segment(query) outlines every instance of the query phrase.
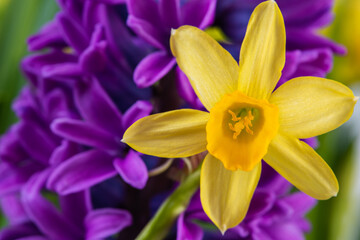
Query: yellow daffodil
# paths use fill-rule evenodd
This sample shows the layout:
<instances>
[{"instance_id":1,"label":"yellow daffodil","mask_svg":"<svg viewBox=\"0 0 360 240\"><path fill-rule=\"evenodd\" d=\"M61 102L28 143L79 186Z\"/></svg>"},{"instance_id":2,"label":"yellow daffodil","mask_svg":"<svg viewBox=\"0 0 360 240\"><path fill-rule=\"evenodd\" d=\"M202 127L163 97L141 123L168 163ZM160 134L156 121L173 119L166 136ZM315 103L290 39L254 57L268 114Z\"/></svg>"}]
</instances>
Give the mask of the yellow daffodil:
<instances>
[{"instance_id":1,"label":"yellow daffodil","mask_svg":"<svg viewBox=\"0 0 360 240\"><path fill-rule=\"evenodd\" d=\"M317 199L327 199L338 194L338 182L332 171L322 158L309 146L298 139L316 136L337 128L350 118L357 99L350 89L335 81L313 77L300 77L288 81L273 92L281 73L285 60L285 30L282 15L275 1L266 1L257 6L250 19L245 38L242 45L239 64L214 40L201 30L190 26L183 26L173 31L170 42L172 51L179 66L189 79L198 97L209 112L188 109L184 109L151 115L135 122L124 134L123 141L138 151L151 155L168 158L188 157L208 150L201 169L200 191L202 205L206 213L222 232L240 223L245 216L261 173L261 159L265 161L300 190Z\"/></svg>"}]
</instances>

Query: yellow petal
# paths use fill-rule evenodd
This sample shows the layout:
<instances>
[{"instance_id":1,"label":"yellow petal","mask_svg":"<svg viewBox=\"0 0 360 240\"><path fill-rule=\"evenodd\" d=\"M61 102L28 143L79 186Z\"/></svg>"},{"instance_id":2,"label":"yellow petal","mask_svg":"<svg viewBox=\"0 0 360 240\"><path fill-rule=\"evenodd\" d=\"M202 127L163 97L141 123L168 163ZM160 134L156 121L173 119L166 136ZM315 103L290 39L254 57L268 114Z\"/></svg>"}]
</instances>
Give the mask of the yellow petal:
<instances>
[{"instance_id":1,"label":"yellow petal","mask_svg":"<svg viewBox=\"0 0 360 240\"><path fill-rule=\"evenodd\" d=\"M122 141L126 143L134 149L145 154L168 158L183 157L191 156L197 154L206 150L206 124L209 118L209 114L206 112L189 109L183 109L151 115L143 118L139 120L129 127L124 134Z\"/></svg>"},{"instance_id":2,"label":"yellow petal","mask_svg":"<svg viewBox=\"0 0 360 240\"><path fill-rule=\"evenodd\" d=\"M213 105L221 99L224 94L233 92L237 89L238 65L231 55L206 33L199 29L191 26L182 26L176 30L172 30L172 33L170 41L172 52L176 59L179 66L189 79L197 95L205 107L210 111Z\"/></svg>"},{"instance_id":3,"label":"yellow petal","mask_svg":"<svg viewBox=\"0 0 360 240\"><path fill-rule=\"evenodd\" d=\"M309 195L317 199L324 200L337 195L339 188L337 180L331 169L323 159L307 144L297 139L284 136L279 134L273 140L270 144L267 155L265 155L264 160L279 173L300 190Z\"/></svg>"},{"instance_id":4,"label":"yellow petal","mask_svg":"<svg viewBox=\"0 0 360 240\"><path fill-rule=\"evenodd\" d=\"M283 17L275 1L267 1L258 5L255 9L250 18L245 37L241 48L240 55L239 85L238 89L248 96L260 99L268 99L271 93L275 87L280 77L285 61L285 30Z\"/></svg>"},{"instance_id":5,"label":"yellow petal","mask_svg":"<svg viewBox=\"0 0 360 240\"><path fill-rule=\"evenodd\" d=\"M300 77L291 80L279 87L272 95L270 99L271 103L278 106L279 110L280 131L297 138L307 138L323 134L338 127L350 118L352 114L356 100L351 90L340 83L331 80L314 77Z\"/></svg>"},{"instance_id":6,"label":"yellow petal","mask_svg":"<svg viewBox=\"0 0 360 240\"><path fill-rule=\"evenodd\" d=\"M205 159L201 169L200 186L200 191L201 201L204 211L217 227L224 233L229 228L235 227L237 225L243 220L246 215L251 200L256 187L258 183L261 171L261 162L250 172L238 170L236 171L232 171L225 169L221 161L217 159L210 154L208 154Z\"/></svg>"}]
</instances>

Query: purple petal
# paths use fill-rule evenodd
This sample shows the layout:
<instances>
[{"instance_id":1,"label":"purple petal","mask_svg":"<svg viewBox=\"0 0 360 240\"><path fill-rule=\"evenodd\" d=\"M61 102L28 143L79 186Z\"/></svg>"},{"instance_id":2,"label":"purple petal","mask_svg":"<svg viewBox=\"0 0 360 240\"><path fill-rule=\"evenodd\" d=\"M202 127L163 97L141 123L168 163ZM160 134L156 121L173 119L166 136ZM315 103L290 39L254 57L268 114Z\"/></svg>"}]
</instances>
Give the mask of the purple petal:
<instances>
[{"instance_id":1,"label":"purple petal","mask_svg":"<svg viewBox=\"0 0 360 240\"><path fill-rule=\"evenodd\" d=\"M200 191L198 190L193 196L190 201L189 205L187 207L186 211L187 215L190 211L191 214L191 212L195 212L200 210L201 211L203 210L202 205L200 199Z\"/></svg>"},{"instance_id":2,"label":"purple petal","mask_svg":"<svg viewBox=\"0 0 360 240\"><path fill-rule=\"evenodd\" d=\"M301 55L299 56L297 70L293 74L292 78L300 76L308 76L308 75L321 77L325 77L328 72L332 69L333 64L332 59L333 61L333 55L330 49L326 48L321 48L319 49L307 50L301 52Z\"/></svg>"},{"instance_id":3,"label":"purple petal","mask_svg":"<svg viewBox=\"0 0 360 240\"><path fill-rule=\"evenodd\" d=\"M47 183L47 187L54 190L59 193L63 195L72 193L84 190L113 176L117 174L112 164L112 157L104 152L97 150L91 150L74 156L58 166L52 173L49 178Z\"/></svg>"},{"instance_id":4,"label":"purple petal","mask_svg":"<svg viewBox=\"0 0 360 240\"><path fill-rule=\"evenodd\" d=\"M71 119L63 118L61 119L57 119L51 124L51 128L53 132L62 137L71 141L77 142L77 143L98 148L102 149L107 150L117 151L120 146L120 141L116 141L116 138L111 134L97 127L82 121Z\"/></svg>"},{"instance_id":5,"label":"purple petal","mask_svg":"<svg viewBox=\"0 0 360 240\"><path fill-rule=\"evenodd\" d=\"M333 6L333 1L325 0L311 1L297 0L290 3L287 1L279 1L279 7L282 11L284 15L284 18L287 28L293 27L296 28L313 28L319 28L329 24L333 18L332 8Z\"/></svg>"},{"instance_id":6,"label":"purple petal","mask_svg":"<svg viewBox=\"0 0 360 240\"><path fill-rule=\"evenodd\" d=\"M22 62L22 67L25 72L25 73L29 74L30 77L32 77L31 73L32 74L36 75L40 75L42 71L42 68L56 64L61 64L65 62L73 63L75 64L77 60L76 56L70 54L66 54L63 52L58 50L54 50L46 54L38 55L34 55L26 57Z\"/></svg>"},{"instance_id":7,"label":"purple petal","mask_svg":"<svg viewBox=\"0 0 360 240\"><path fill-rule=\"evenodd\" d=\"M250 207L248 212L246 216L248 218L254 218L259 217L270 209L271 209L273 205L276 200L276 198L275 194L271 194L271 192L259 191L260 190L256 191L251 201Z\"/></svg>"},{"instance_id":8,"label":"purple petal","mask_svg":"<svg viewBox=\"0 0 360 240\"><path fill-rule=\"evenodd\" d=\"M266 191L272 190L271 191L278 195L282 195L286 193L290 190L291 186L291 184L284 178L280 175L267 164L263 161L262 166L262 172L260 180L257 189L262 189Z\"/></svg>"},{"instance_id":9,"label":"purple petal","mask_svg":"<svg viewBox=\"0 0 360 240\"><path fill-rule=\"evenodd\" d=\"M55 77L63 77L80 76L82 73L82 71L80 67L77 63L63 63L59 64L49 65L42 68L42 70L41 75L48 78Z\"/></svg>"},{"instance_id":10,"label":"purple petal","mask_svg":"<svg viewBox=\"0 0 360 240\"><path fill-rule=\"evenodd\" d=\"M69 21L81 23L83 10L84 6L84 2L80 1L59 0L57 0L57 1L58 3L63 10L65 15L69 18Z\"/></svg>"},{"instance_id":11,"label":"purple petal","mask_svg":"<svg viewBox=\"0 0 360 240\"><path fill-rule=\"evenodd\" d=\"M319 142L317 138L315 137L311 137L313 138L302 139L302 141L306 142L308 145L315 149L319 146Z\"/></svg>"},{"instance_id":12,"label":"purple petal","mask_svg":"<svg viewBox=\"0 0 360 240\"><path fill-rule=\"evenodd\" d=\"M236 226L235 227L230 229L226 232L225 237L228 234L234 233L237 237L239 236L245 239L249 239L245 237L248 237L250 233L250 229L244 224L240 224ZM255 237L255 235L253 232L252 237L253 237L252 240L267 240L268 238L259 239Z\"/></svg>"},{"instance_id":13,"label":"purple petal","mask_svg":"<svg viewBox=\"0 0 360 240\"><path fill-rule=\"evenodd\" d=\"M159 6L160 12L162 19L162 21L166 28L170 29L173 28L178 28L180 25L180 0L160 0L159 2Z\"/></svg>"},{"instance_id":14,"label":"purple petal","mask_svg":"<svg viewBox=\"0 0 360 240\"><path fill-rule=\"evenodd\" d=\"M25 223L21 223L9 226L1 230L0 235L0 239L3 240L9 240L20 239L23 237L31 236L32 235L36 235L40 234L38 229L30 222L23 222Z\"/></svg>"},{"instance_id":15,"label":"purple petal","mask_svg":"<svg viewBox=\"0 0 360 240\"><path fill-rule=\"evenodd\" d=\"M200 191L198 190L193 196L188 206L187 207L185 214L186 219L190 220L191 219L195 219L206 222L211 222L210 220L205 213L202 207L202 205L200 199Z\"/></svg>"},{"instance_id":16,"label":"purple petal","mask_svg":"<svg viewBox=\"0 0 360 240\"><path fill-rule=\"evenodd\" d=\"M94 45L88 46L90 47L86 49L81 56L80 60L80 64L84 72L89 73L95 73L100 72L104 70L106 66L107 57L105 52L106 50L107 44L104 40Z\"/></svg>"},{"instance_id":17,"label":"purple petal","mask_svg":"<svg viewBox=\"0 0 360 240\"><path fill-rule=\"evenodd\" d=\"M312 224L311 223L308 219L303 218L299 218L295 220L296 223L295 223L301 230L305 232L309 232L312 228Z\"/></svg>"},{"instance_id":18,"label":"purple petal","mask_svg":"<svg viewBox=\"0 0 360 240\"><path fill-rule=\"evenodd\" d=\"M26 122L19 123L19 128L18 132L20 141L23 147L29 154L33 159L38 161L46 165L48 162L52 152L56 147L56 143L52 142L51 139L45 131L38 127Z\"/></svg>"},{"instance_id":19,"label":"purple petal","mask_svg":"<svg viewBox=\"0 0 360 240\"><path fill-rule=\"evenodd\" d=\"M164 51L160 51L151 54L142 60L136 68L134 72L134 80L138 87L142 88L151 86L152 85L163 77L172 69L176 62L175 58Z\"/></svg>"},{"instance_id":20,"label":"purple petal","mask_svg":"<svg viewBox=\"0 0 360 240\"><path fill-rule=\"evenodd\" d=\"M76 239L81 237L81 227L70 224L67 219L62 216L54 206L41 195L41 190L43 187L50 172L51 171L45 171L34 175L28 182L22 192L22 198L24 205L26 211L31 219L33 220L37 227L51 239L57 240L66 239Z\"/></svg>"},{"instance_id":21,"label":"purple petal","mask_svg":"<svg viewBox=\"0 0 360 240\"><path fill-rule=\"evenodd\" d=\"M251 234L252 239L255 240L274 240L273 238L268 235L270 234L268 234L263 230L261 229Z\"/></svg>"},{"instance_id":22,"label":"purple petal","mask_svg":"<svg viewBox=\"0 0 360 240\"><path fill-rule=\"evenodd\" d=\"M193 108L199 109L203 108L203 106L198 98L189 81L185 74L181 71L179 67L175 67L175 76L176 84L178 91L179 95L186 101L191 104Z\"/></svg>"},{"instance_id":23,"label":"purple petal","mask_svg":"<svg viewBox=\"0 0 360 240\"><path fill-rule=\"evenodd\" d=\"M22 67L25 71L26 72L30 72L34 74L39 74L41 73L41 69L45 66L67 62L77 63L77 57L71 54L67 54L62 51L58 50L53 50L48 53L45 54L33 55L25 57L23 61L22 62Z\"/></svg>"},{"instance_id":24,"label":"purple petal","mask_svg":"<svg viewBox=\"0 0 360 240\"><path fill-rule=\"evenodd\" d=\"M301 192L296 192L282 199L282 201L292 207L293 211L295 216L302 216L305 214L316 205L317 201L317 200Z\"/></svg>"},{"instance_id":25,"label":"purple petal","mask_svg":"<svg viewBox=\"0 0 360 240\"><path fill-rule=\"evenodd\" d=\"M48 67L48 68L52 65L56 64L65 63L63 62L73 63L77 62L77 57L73 55L69 54L67 54L59 50L52 50L50 53L38 55L29 56L25 58L24 59L21 64L22 69L31 82L35 87L39 85L38 80L39 77L42 76L44 67Z\"/></svg>"},{"instance_id":26,"label":"purple petal","mask_svg":"<svg viewBox=\"0 0 360 240\"><path fill-rule=\"evenodd\" d=\"M0 138L0 158L2 161L6 161L10 163L15 163L20 161L26 158L28 156L27 155L23 148L20 144L17 132L17 125L13 125L8 131L7 133Z\"/></svg>"},{"instance_id":27,"label":"purple petal","mask_svg":"<svg viewBox=\"0 0 360 240\"><path fill-rule=\"evenodd\" d=\"M84 190L86 191L83 191L59 197L60 204L62 212L64 215L68 220L70 222L75 225L80 226L84 225L84 220L86 216L89 212L91 208L90 192L88 190Z\"/></svg>"},{"instance_id":28,"label":"purple petal","mask_svg":"<svg viewBox=\"0 0 360 240\"><path fill-rule=\"evenodd\" d=\"M289 222L283 222L279 224L275 224L270 227L266 228L265 232L272 238L269 239L284 240L290 240L288 239L295 240L305 240L305 238L303 232L298 227L296 224Z\"/></svg>"},{"instance_id":29,"label":"purple petal","mask_svg":"<svg viewBox=\"0 0 360 240\"><path fill-rule=\"evenodd\" d=\"M195 219L206 222L211 222L211 221L201 207L201 210L192 212L192 213L188 215L189 218L194 219Z\"/></svg>"},{"instance_id":30,"label":"purple petal","mask_svg":"<svg viewBox=\"0 0 360 240\"><path fill-rule=\"evenodd\" d=\"M56 47L61 48L66 46L66 44L63 39L60 33L58 26L58 22L56 21L52 21L45 25L40 31L40 32L35 35L31 36L28 40L28 45L29 51L35 51L40 50L47 47Z\"/></svg>"},{"instance_id":31,"label":"purple petal","mask_svg":"<svg viewBox=\"0 0 360 240\"><path fill-rule=\"evenodd\" d=\"M299 50L291 51L286 52L286 62L284 67L282 76L277 84L277 88L278 87L290 79L301 76L312 76L325 77L327 73L332 69L332 63L333 55L330 49L326 48L322 48L318 49L305 50L301 51Z\"/></svg>"},{"instance_id":32,"label":"purple petal","mask_svg":"<svg viewBox=\"0 0 360 240\"><path fill-rule=\"evenodd\" d=\"M57 15L57 20L64 37L69 45L79 54L80 54L85 50L88 45L89 41L89 39L86 34L81 27L82 26L79 26L77 22L70 19L64 14L61 13Z\"/></svg>"},{"instance_id":33,"label":"purple petal","mask_svg":"<svg viewBox=\"0 0 360 240\"><path fill-rule=\"evenodd\" d=\"M146 21L154 26L160 26L161 22L158 6L158 3L154 0L149 0L145 1L141 0L127 0L127 5L129 13L129 17L133 16L139 19L142 19Z\"/></svg>"},{"instance_id":34,"label":"purple petal","mask_svg":"<svg viewBox=\"0 0 360 240\"><path fill-rule=\"evenodd\" d=\"M200 199L200 191L198 190L193 196L186 210L186 218L189 219L195 219L206 222L211 222L207 215L205 213L202 206Z\"/></svg>"},{"instance_id":35,"label":"purple petal","mask_svg":"<svg viewBox=\"0 0 360 240\"><path fill-rule=\"evenodd\" d=\"M280 83L277 84L277 87L281 85L288 80L292 78L293 75L296 71L300 61L299 60L301 57L302 51L298 50L293 50L295 51L287 51L286 54L286 58L285 65L282 71L282 75L279 81Z\"/></svg>"},{"instance_id":36,"label":"purple petal","mask_svg":"<svg viewBox=\"0 0 360 240\"><path fill-rule=\"evenodd\" d=\"M190 25L195 26L201 29L203 29L213 23L215 14L216 4L216 0L191 0L193 1L188 1L182 8L182 18L183 22L182 25Z\"/></svg>"},{"instance_id":37,"label":"purple petal","mask_svg":"<svg viewBox=\"0 0 360 240\"><path fill-rule=\"evenodd\" d=\"M49 161L50 165L57 165L63 162L67 159L71 157L80 152L80 146L77 144L64 140L63 140L60 146L57 147L53 152Z\"/></svg>"},{"instance_id":38,"label":"purple petal","mask_svg":"<svg viewBox=\"0 0 360 240\"><path fill-rule=\"evenodd\" d=\"M168 33L161 32L159 28L156 27L156 25L153 25L147 21L130 15L127 20L127 24L137 35L141 37L150 44L156 48L165 50L166 48L169 44L167 39L169 39L170 35L170 29Z\"/></svg>"},{"instance_id":39,"label":"purple petal","mask_svg":"<svg viewBox=\"0 0 360 240\"><path fill-rule=\"evenodd\" d=\"M148 177L148 173L146 165L140 157L138 153L132 150L130 150L126 157L124 159L116 158L114 161L114 166L118 172L125 182L136 188L141 189L145 187Z\"/></svg>"},{"instance_id":40,"label":"purple petal","mask_svg":"<svg viewBox=\"0 0 360 240\"><path fill-rule=\"evenodd\" d=\"M293 210L291 206L290 206L286 203L278 200L278 201L275 202L272 208L263 215L262 218L263 225L270 225L275 223L276 222L283 221L284 219L289 220L291 219L293 212Z\"/></svg>"},{"instance_id":41,"label":"purple petal","mask_svg":"<svg viewBox=\"0 0 360 240\"><path fill-rule=\"evenodd\" d=\"M136 102L125 112L125 113L123 117L123 125L124 129L126 129L131 126L134 122L150 114L153 108L151 103L147 101L144 101L140 100Z\"/></svg>"},{"instance_id":42,"label":"purple petal","mask_svg":"<svg viewBox=\"0 0 360 240\"><path fill-rule=\"evenodd\" d=\"M95 0L96 1L86 1L82 3L83 6L81 23L82 27L85 31L85 32L94 34L96 32L96 28L97 26L101 26L101 24L99 23L103 13L102 8L106 7L105 6ZM103 39L104 35L102 33L101 35L101 39ZM96 41L96 42L100 41L100 39ZM93 38L93 36L90 37Z\"/></svg>"},{"instance_id":43,"label":"purple petal","mask_svg":"<svg viewBox=\"0 0 360 240\"><path fill-rule=\"evenodd\" d=\"M193 223L190 222L185 219L185 215L184 213L180 215L177 222L177 240L199 240L203 239L203 235L204 235L202 228Z\"/></svg>"},{"instance_id":44,"label":"purple petal","mask_svg":"<svg viewBox=\"0 0 360 240\"><path fill-rule=\"evenodd\" d=\"M129 63L133 69L143 57L144 58L149 51L148 47L143 41L139 42L140 38L135 38L131 35L129 30L121 19L118 13L115 8L107 7L109 8L102 8L103 13L101 21L103 22L104 27L107 41L110 52L114 57L116 59L116 63L125 69L130 68ZM128 70L132 71L131 69Z\"/></svg>"},{"instance_id":45,"label":"purple petal","mask_svg":"<svg viewBox=\"0 0 360 240\"><path fill-rule=\"evenodd\" d=\"M87 121L92 124L118 136L122 137L123 133L122 124L122 117L120 113L115 105L103 89L99 84L96 79L92 78L87 82L80 82L76 85L75 92L75 100L82 117Z\"/></svg>"},{"instance_id":46,"label":"purple petal","mask_svg":"<svg viewBox=\"0 0 360 240\"><path fill-rule=\"evenodd\" d=\"M3 213L6 217L8 222L12 225L27 221L28 217L24 210L21 200L18 193L14 193L16 194L9 194L1 197L1 208Z\"/></svg>"},{"instance_id":47,"label":"purple petal","mask_svg":"<svg viewBox=\"0 0 360 240\"><path fill-rule=\"evenodd\" d=\"M63 117L71 117L72 114L68 103L69 100L66 94L61 89L57 88L52 91L45 96L43 100L44 102L43 107L44 105L44 111L46 116L48 116L48 119L53 119Z\"/></svg>"},{"instance_id":48,"label":"purple petal","mask_svg":"<svg viewBox=\"0 0 360 240\"><path fill-rule=\"evenodd\" d=\"M30 122L39 120L39 122L42 122L42 119L39 119L39 115L41 115L38 111L38 104L36 101L35 96L30 88L31 87L25 86L21 91L19 95L16 99L12 106L13 111L18 115L18 117L25 121L25 120L29 120ZM18 131L19 125L18 123L16 126L16 131Z\"/></svg>"},{"instance_id":49,"label":"purple petal","mask_svg":"<svg viewBox=\"0 0 360 240\"><path fill-rule=\"evenodd\" d=\"M112 209L108 208L104 209L95 210L89 213L85 220L85 225L87 230L86 237L87 240L92 240L103 239L120 231L126 227L132 224L132 218L130 214L126 211L117 209Z\"/></svg>"},{"instance_id":50,"label":"purple petal","mask_svg":"<svg viewBox=\"0 0 360 240\"><path fill-rule=\"evenodd\" d=\"M23 161L25 162L21 162L17 165L10 165L4 162L0 164L0 174L1 178L0 185L0 195L4 195L7 194L12 193L19 190L28 180L35 172L39 171L44 167L31 161Z\"/></svg>"},{"instance_id":51,"label":"purple petal","mask_svg":"<svg viewBox=\"0 0 360 240\"><path fill-rule=\"evenodd\" d=\"M87 48L81 55L79 60L82 68L85 72L90 73L94 73L102 71L105 68L107 59L106 52L105 54L107 45L106 41L102 40L104 34L104 30L100 24L97 24L94 31L92 34L92 38L90 44Z\"/></svg>"},{"instance_id":52,"label":"purple petal","mask_svg":"<svg viewBox=\"0 0 360 240\"><path fill-rule=\"evenodd\" d=\"M288 29L287 32L287 40L288 46L287 46L290 50L293 49L298 49L325 48L330 48L334 53L342 55L346 54L346 48L343 46L335 43L330 40L325 38L326 37L319 36L309 31L308 32L302 29L300 30Z\"/></svg>"}]
</instances>

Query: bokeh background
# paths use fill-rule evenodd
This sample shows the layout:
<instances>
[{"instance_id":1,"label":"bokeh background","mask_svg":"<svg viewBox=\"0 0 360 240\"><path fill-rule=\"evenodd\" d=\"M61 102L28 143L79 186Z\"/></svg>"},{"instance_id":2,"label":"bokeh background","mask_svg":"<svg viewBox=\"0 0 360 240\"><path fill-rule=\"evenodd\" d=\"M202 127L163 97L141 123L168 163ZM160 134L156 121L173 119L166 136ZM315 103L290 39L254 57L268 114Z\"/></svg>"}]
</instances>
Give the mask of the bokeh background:
<instances>
[{"instance_id":1,"label":"bokeh background","mask_svg":"<svg viewBox=\"0 0 360 240\"><path fill-rule=\"evenodd\" d=\"M307 239L314 240L360 240L360 108L358 103L354 114L350 121L338 129L319 137L318 153L327 161L334 171L338 178L340 186L340 191L337 197L326 201L319 201L317 205L308 215L313 225L313 230L307 235ZM0 0L0 136L16 119L11 110L11 103L18 93L21 87L25 82L19 68L20 60L29 53L26 48L26 38L37 31L43 24L53 18L58 10L55 0ZM323 29L321 33L346 46L348 50L347 56L336 56L333 69L328 78L340 81L348 85L359 97L360 93L360 0L336 0L334 22L330 27ZM0 215L0 227L6 226L6 220Z\"/></svg>"}]
</instances>

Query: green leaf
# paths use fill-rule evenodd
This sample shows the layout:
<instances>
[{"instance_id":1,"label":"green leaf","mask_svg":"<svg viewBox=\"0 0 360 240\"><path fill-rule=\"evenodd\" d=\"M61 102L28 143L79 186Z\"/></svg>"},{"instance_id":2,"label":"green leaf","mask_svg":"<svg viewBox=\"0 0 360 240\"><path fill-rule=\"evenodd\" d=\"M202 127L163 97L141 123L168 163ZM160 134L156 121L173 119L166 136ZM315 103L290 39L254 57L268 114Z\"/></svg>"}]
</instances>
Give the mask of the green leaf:
<instances>
[{"instance_id":1,"label":"green leaf","mask_svg":"<svg viewBox=\"0 0 360 240\"><path fill-rule=\"evenodd\" d=\"M195 192L199 187L200 181L200 167L187 177L179 186L165 201L158 210L157 212L137 237L136 240L141 240L164 239L174 222L181 213L186 210L188 204L191 198Z\"/></svg>"},{"instance_id":2,"label":"green leaf","mask_svg":"<svg viewBox=\"0 0 360 240\"><path fill-rule=\"evenodd\" d=\"M24 79L21 74L19 66L21 59L27 54L26 39L32 34L36 33L44 23L48 22L55 14L58 10L58 8L55 1L43 0L1 0L0 9L0 87L0 114L1 118L0 125L0 134L4 132L8 127L16 119L10 108L10 106L13 100L18 93L20 88L24 85Z\"/></svg>"}]
</instances>

